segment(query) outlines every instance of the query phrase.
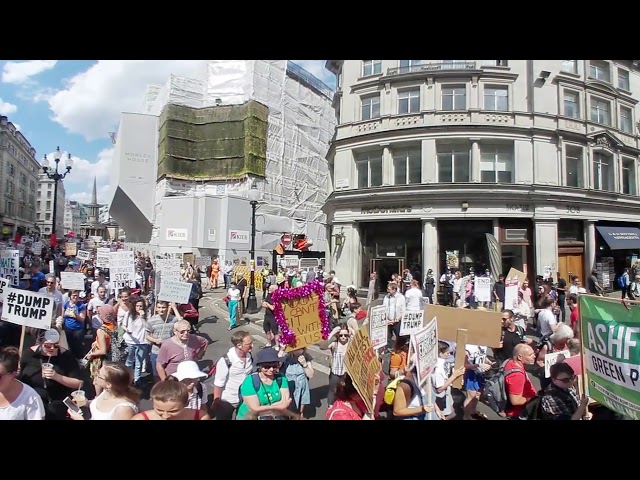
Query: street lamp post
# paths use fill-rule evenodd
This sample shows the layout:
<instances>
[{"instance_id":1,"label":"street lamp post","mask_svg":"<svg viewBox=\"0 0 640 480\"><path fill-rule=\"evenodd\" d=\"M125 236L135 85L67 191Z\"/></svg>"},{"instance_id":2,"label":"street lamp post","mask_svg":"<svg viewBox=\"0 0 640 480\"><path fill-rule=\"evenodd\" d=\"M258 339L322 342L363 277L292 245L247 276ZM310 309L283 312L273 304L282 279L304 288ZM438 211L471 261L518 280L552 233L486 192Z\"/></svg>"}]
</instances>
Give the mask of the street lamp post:
<instances>
[{"instance_id":1,"label":"street lamp post","mask_svg":"<svg viewBox=\"0 0 640 480\"><path fill-rule=\"evenodd\" d=\"M256 267L255 254L256 220L256 211L258 203L260 197L260 193L255 183L251 187L248 194L252 210L251 233L251 247L250 252L251 262L250 281L248 298L247 303L247 313L252 314L258 313L259 309L257 303L255 287L255 271Z\"/></svg>"},{"instance_id":2,"label":"street lamp post","mask_svg":"<svg viewBox=\"0 0 640 480\"><path fill-rule=\"evenodd\" d=\"M54 152L55 172L50 174L50 163L45 154L41 164L44 174L50 179L54 181L53 215L52 222L52 234L56 235L56 225L57 203L57 196L58 182L65 178L67 174L69 174L73 166L73 162L71 158L71 154L68 154L68 158L65 162L66 171L62 173L58 173L58 168L62 155L59 145L55 153Z\"/></svg>"}]
</instances>

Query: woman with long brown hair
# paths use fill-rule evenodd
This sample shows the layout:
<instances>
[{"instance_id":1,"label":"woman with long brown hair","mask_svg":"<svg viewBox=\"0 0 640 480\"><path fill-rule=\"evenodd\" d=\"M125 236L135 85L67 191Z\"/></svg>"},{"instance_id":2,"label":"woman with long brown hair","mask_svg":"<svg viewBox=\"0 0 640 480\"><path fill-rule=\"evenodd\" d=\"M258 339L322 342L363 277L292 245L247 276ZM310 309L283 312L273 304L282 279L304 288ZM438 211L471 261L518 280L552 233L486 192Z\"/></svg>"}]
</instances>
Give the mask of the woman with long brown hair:
<instances>
[{"instance_id":1,"label":"woman with long brown hair","mask_svg":"<svg viewBox=\"0 0 640 480\"><path fill-rule=\"evenodd\" d=\"M133 378L133 374L130 368L118 363L104 362L94 380L95 392L101 392L95 399L89 402L89 407L91 415L91 420L130 420L137 414L140 392L131 386ZM69 416L74 420L84 420L84 415L68 410Z\"/></svg>"},{"instance_id":2,"label":"woman with long brown hair","mask_svg":"<svg viewBox=\"0 0 640 480\"><path fill-rule=\"evenodd\" d=\"M116 327L115 309L109 305L102 305L97 309L98 317L102 323L100 327L96 332L96 337L89 352L85 357L89 362L90 378L95 380L101 367L105 361L110 360L111 354L112 341ZM96 395L100 395L102 390L100 386L96 384Z\"/></svg>"}]
</instances>

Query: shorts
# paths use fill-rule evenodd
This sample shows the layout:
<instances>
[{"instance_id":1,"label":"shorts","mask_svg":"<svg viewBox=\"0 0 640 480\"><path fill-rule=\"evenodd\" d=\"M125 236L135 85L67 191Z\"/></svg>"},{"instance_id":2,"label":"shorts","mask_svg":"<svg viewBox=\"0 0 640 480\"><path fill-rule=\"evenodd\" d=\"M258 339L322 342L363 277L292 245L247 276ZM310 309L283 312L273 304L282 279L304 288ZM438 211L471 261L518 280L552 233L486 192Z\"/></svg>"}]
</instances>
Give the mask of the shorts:
<instances>
[{"instance_id":1,"label":"shorts","mask_svg":"<svg viewBox=\"0 0 640 480\"><path fill-rule=\"evenodd\" d=\"M480 391L484 388L485 380L484 376L478 374L472 370L466 370L464 377L464 386L466 390Z\"/></svg>"},{"instance_id":2,"label":"shorts","mask_svg":"<svg viewBox=\"0 0 640 480\"><path fill-rule=\"evenodd\" d=\"M277 335L279 330L278 325L274 318L265 318L263 322L263 331L266 333L272 333L273 335Z\"/></svg>"}]
</instances>

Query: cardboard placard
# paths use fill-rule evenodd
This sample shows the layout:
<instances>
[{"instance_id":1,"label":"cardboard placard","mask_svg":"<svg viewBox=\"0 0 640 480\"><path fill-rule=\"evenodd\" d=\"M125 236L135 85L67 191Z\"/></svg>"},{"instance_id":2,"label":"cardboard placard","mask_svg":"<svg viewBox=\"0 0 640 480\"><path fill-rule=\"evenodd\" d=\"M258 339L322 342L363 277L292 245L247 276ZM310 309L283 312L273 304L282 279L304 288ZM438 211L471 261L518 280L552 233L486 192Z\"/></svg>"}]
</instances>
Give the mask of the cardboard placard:
<instances>
[{"instance_id":1,"label":"cardboard placard","mask_svg":"<svg viewBox=\"0 0 640 480\"><path fill-rule=\"evenodd\" d=\"M285 351L289 352L298 349L323 341L322 332L322 325L320 320L318 308L319 304L319 297L315 292L310 295L305 297L297 298L288 302L279 302L282 307L286 323L295 334L296 338L295 346L286 346Z\"/></svg>"},{"instance_id":2,"label":"cardboard placard","mask_svg":"<svg viewBox=\"0 0 640 480\"><path fill-rule=\"evenodd\" d=\"M500 342L502 326L501 313L489 311L455 308L446 306L427 304L424 313L427 318L437 318L438 326L438 335L440 340L452 341L456 341L458 330L463 329L467 331L467 336L466 343L490 347L498 347ZM458 346L458 350L462 349L464 352L464 345Z\"/></svg>"},{"instance_id":3,"label":"cardboard placard","mask_svg":"<svg viewBox=\"0 0 640 480\"><path fill-rule=\"evenodd\" d=\"M374 407L373 401L375 390L375 382L379 375L381 369L381 365L376 355L372 346L367 332L367 328L363 325L355 334L348 346L345 357L345 367L352 380L354 386L367 407L369 413L373 413Z\"/></svg>"}]
</instances>

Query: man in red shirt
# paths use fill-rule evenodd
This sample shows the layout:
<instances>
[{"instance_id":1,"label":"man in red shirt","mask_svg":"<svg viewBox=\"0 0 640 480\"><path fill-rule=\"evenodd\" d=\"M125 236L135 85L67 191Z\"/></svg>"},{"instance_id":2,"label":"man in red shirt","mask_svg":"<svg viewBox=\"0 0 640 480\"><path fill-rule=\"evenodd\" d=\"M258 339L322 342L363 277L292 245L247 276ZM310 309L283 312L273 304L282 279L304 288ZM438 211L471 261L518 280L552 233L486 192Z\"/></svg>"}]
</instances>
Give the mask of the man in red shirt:
<instances>
[{"instance_id":1,"label":"man in red shirt","mask_svg":"<svg viewBox=\"0 0 640 480\"><path fill-rule=\"evenodd\" d=\"M514 349L512 359L507 362L504 367L505 371L513 369L516 370L505 377L505 388L508 398L508 404L505 413L510 420L522 420L526 419L525 405L533 398L537 397L537 392L532 383L525 369L527 365L531 365L536 361L536 356L531 346L527 344L519 344Z\"/></svg>"}]
</instances>

